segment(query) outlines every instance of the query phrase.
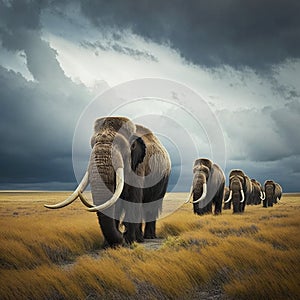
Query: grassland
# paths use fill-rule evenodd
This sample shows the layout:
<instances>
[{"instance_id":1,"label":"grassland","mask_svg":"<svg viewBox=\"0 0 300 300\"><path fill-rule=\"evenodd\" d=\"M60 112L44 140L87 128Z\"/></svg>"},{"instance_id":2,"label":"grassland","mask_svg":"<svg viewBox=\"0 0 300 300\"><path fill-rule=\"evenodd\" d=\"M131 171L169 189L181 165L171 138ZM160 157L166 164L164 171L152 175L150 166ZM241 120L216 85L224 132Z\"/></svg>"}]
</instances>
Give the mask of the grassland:
<instances>
[{"instance_id":1,"label":"grassland","mask_svg":"<svg viewBox=\"0 0 300 300\"><path fill-rule=\"evenodd\" d=\"M0 197L0 299L141 299L205 299L209 297L213 299L299 299L300 291L300 237L299 233L300 217L300 195L285 195L278 205L267 209L256 206L247 206L244 215L233 215L231 211L225 211L219 216L208 215L200 217L193 215L191 204L181 206L176 212L160 220L157 231L160 238L155 243L137 244L124 248L103 250L101 246L103 241L95 213L88 213L78 201L62 210L48 210L43 207L44 203L58 202L66 197L69 193L24 192L1 192ZM168 194L166 205L177 206L186 195L182 194Z\"/></svg>"}]
</instances>

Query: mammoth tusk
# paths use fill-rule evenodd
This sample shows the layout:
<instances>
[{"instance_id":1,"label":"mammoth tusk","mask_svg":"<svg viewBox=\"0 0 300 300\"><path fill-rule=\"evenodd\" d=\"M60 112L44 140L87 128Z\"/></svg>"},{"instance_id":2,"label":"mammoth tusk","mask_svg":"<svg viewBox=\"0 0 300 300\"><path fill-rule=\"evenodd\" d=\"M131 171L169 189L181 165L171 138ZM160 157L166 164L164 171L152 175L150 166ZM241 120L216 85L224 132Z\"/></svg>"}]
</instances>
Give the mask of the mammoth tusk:
<instances>
[{"instance_id":1,"label":"mammoth tusk","mask_svg":"<svg viewBox=\"0 0 300 300\"><path fill-rule=\"evenodd\" d=\"M260 198L261 200L265 200L265 193L264 192L260 192Z\"/></svg>"},{"instance_id":2,"label":"mammoth tusk","mask_svg":"<svg viewBox=\"0 0 300 300\"><path fill-rule=\"evenodd\" d=\"M186 202L185 203L185 204L189 202L190 202L191 199L193 195L193 186L192 184L190 191L189 196Z\"/></svg>"},{"instance_id":3,"label":"mammoth tusk","mask_svg":"<svg viewBox=\"0 0 300 300\"><path fill-rule=\"evenodd\" d=\"M90 207L88 208L94 207L94 205L90 203L89 202L85 196L84 196L79 190L78 195L81 201L85 206Z\"/></svg>"},{"instance_id":4,"label":"mammoth tusk","mask_svg":"<svg viewBox=\"0 0 300 300\"><path fill-rule=\"evenodd\" d=\"M243 203L245 199L244 193L243 189L241 189L242 201L241 199L240 203Z\"/></svg>"},{"instance_id":5,"label":"mammoth tusk","mask_svg":"<svg viewBox=\"0 0 300 300\"><path fill-rule=\"evenodd\" d=\"M116 172L116 189L113 195L109 200L104 203L100 205L91 207L92 208L88 208L88 211L93 212L95 212L106 209L115 204L119 198L123 190L124 184L124 172L123 168L118 168Z\"/></svg>"},{"instance_id":6,"label":"mammoth tusk","mask_svg":"<svg viewBox=\"0 0 300 300\"><path fill-rule=\"evenodd\" d=\"M232 190L230 190L229 198L225 201L224 202L224 203L228 203L232 198Z\"/></svg>"},{"instance_id":7,"label":"mammoth tusk","mask_svg":"<svg viewBox=\"0 0 300 300\"><path fill-rule=\"evenodd\" d=\"M79 195L79 193L83 192L88 185L89 182L88 177L88 172L86 172L83 178L76 189L67 199L62 202L56 204L50 205L51 204L47 204L43 205L47 208L54 209L62 208L70 204L76 200Z\"/></svg>"},{"instance_id":8,"label":"mammoth tusk","mask_svg":"<svg viewBox=\"0 0 300 300\"><path fill-rule=\"evenodd\" d=\"M205 199L207 192L207 185L205 182L203 185L203 192L200 198L192 202L194 203L194 204L199 202Z\"/></svg>"}]
</instances>

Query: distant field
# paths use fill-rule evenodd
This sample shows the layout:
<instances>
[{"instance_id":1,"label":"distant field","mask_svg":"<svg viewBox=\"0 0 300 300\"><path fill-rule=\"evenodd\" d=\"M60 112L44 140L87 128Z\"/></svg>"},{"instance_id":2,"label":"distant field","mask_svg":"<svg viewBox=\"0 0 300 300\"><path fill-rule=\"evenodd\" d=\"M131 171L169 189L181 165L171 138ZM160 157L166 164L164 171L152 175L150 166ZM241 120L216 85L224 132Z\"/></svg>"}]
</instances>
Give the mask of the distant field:
<instances>
[{"instance_id":1,"label":"distant field","mask_svg":"<svg viewBox=\"0 0 300 300\"><path fill-rule=\"evenodd\" d=\"M159 239L125 248L102 250L103 239L95 213L89 213L79 201L59 210L49 210L43 207L43 203L56 203L68 196L70 192L0 192L0 299L199 299L299 299L300 291L300 215L300 194L285 194L280 202L272 208L264 208L260 206L247 206L244 215L233 215L231 211L225 211L219 216L207 215L199 217L192 214L192 204L182 205L188 194L168 194L164 206L165 217L158 221L158 231ZM177 209L175 213L168 215L173 209Z\"/></svg>"}]
</instances>

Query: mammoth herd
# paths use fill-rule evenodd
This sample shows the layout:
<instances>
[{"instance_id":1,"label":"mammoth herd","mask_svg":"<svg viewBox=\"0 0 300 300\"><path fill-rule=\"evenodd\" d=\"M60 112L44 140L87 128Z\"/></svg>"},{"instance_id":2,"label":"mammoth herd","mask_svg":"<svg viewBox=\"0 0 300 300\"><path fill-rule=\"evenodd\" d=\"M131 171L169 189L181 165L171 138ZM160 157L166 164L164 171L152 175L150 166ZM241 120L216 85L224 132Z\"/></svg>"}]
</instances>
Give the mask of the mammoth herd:
<instances>
[{"instance_id":1,"label":"mammoth herd","mask_svg":"<svg viewBox=\"0 0 300 300\"><path fill-rule=\"evenodd\" d=\"M263 186L255 179L251 179L240 170L232 170L229 175L229 187L225 187L224 192L224 209L231 209L231 205L232 203L234 213L243 212L245 208L245 205L259 205L263 204L263 207L270 207L277 203L277 201L281 199L282 193L282 189L280 185L272 180L266 180Z\"/></svg>"},{"instance_id":2,"label":"mammoth herd","mask_svg":"<svg viewBox=\"0 0 300 300\"><path fill-rule=\"evenodd\" d=\"M167 189L171 168L171 161L167 151L156 136L146 127L135 124L126 117L104 117L96 120L94 126L94 132L91 139L91 152L88 166L82 180L72 194L65 200L56 204L46 204L46 208L57 209L67 206L79 198L89 211L97 213L99 224L105 239L105 245L113 247L126 243L139 242L156 237L156 221L162 209L162 202ZM187 202L192 201L194 214L201 214L211 213L214 205L214 214L220 214L222 209L233 209L234 213L243 212L246 205L260 205L262 200L264 207L272 206L281 198L282 190L279 184L267 179L263 187L256 179L251 179L241 170L232 170L229 175L229 186L225 188L225 174L219 166L208 159L201 158L195 160L193 168L193 180ZM93 203L88 200L82 192L90 185ZM121 222L124 229L121 231Z\"/></svg>"},{"instance_id":3,"label":"mammoth herd","mask_svg":"<svg viewBox=\"0 0 300 300\"><path fill-rule=\"evenodd\" d=\"M276 203L281 199L282 193L282 189L280 185L272 180L266 180L263 187L256 179L250 179L242 170L236 169L232 170L229 174L229 187L225 186L225 175L218 165L214 164L211 160L204 158L195 160L193 170L194 175L188 202L192 199L194 213L201 215L207 213L212 213L212 205L214 205L214 213L217 214L221 213L222 205L223 203L223 209L233 209L233 213L243 213L246 205L259 205L263 202L263 207L269 207Z\"/></svg>"}]
</instances>

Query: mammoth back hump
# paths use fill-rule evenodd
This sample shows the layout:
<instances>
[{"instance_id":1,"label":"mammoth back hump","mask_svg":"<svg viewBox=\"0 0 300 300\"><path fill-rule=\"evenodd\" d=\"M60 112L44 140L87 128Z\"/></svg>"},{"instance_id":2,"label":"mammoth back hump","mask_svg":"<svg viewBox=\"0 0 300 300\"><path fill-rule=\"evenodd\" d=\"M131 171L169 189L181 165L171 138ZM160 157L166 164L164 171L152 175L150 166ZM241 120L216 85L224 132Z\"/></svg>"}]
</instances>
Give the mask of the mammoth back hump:
<instances>
[{"instance_id":1,"label":"mammoth back hump","mask_svg":"<svg viewBox=\"0 0 300 300\"><path fill-rule=\"evenodd\" d=\"M134 131L136 130L135 125L131 120L125 117L103 117L95 120L94 125L94 131L95 133L100 132L106 129L111 130L118 133L123 135L129 138Z\"/></svg>"},{"instance_id":2,"label":"mammoth back hump","mask_svg":"<svg viewBox=\"0 0 300 300\"><path fill-rule=\"evenodd\" d=\"M275 189L275 184L273 180L266 180L264 184L264 186L273 185Z\"/></svg>"},{"instance_id":3,"label":"mammoth back hump","mask_svg":"<svg viewBox=\"0 0 300 300\"><path fill-rule=\"evenodd\" d=\"M235 175L244 177L245 175L245 174L242 170L236 169L234 170L232 170L229 175L229 177L235 176Z\"/></svg>"},{"instance_id":4,"label":"mammoth back hump","mask_svg":"<svg viewBox=\"0 0 300 300\"><path fill-rule=\"evenodd\" d=\"M196 159L194 163L194 166L199 165L203 165L210 169L211 170L213 164L212 161L206 158L198 158L200 159Z\"/></svg>"}]
</instances>

